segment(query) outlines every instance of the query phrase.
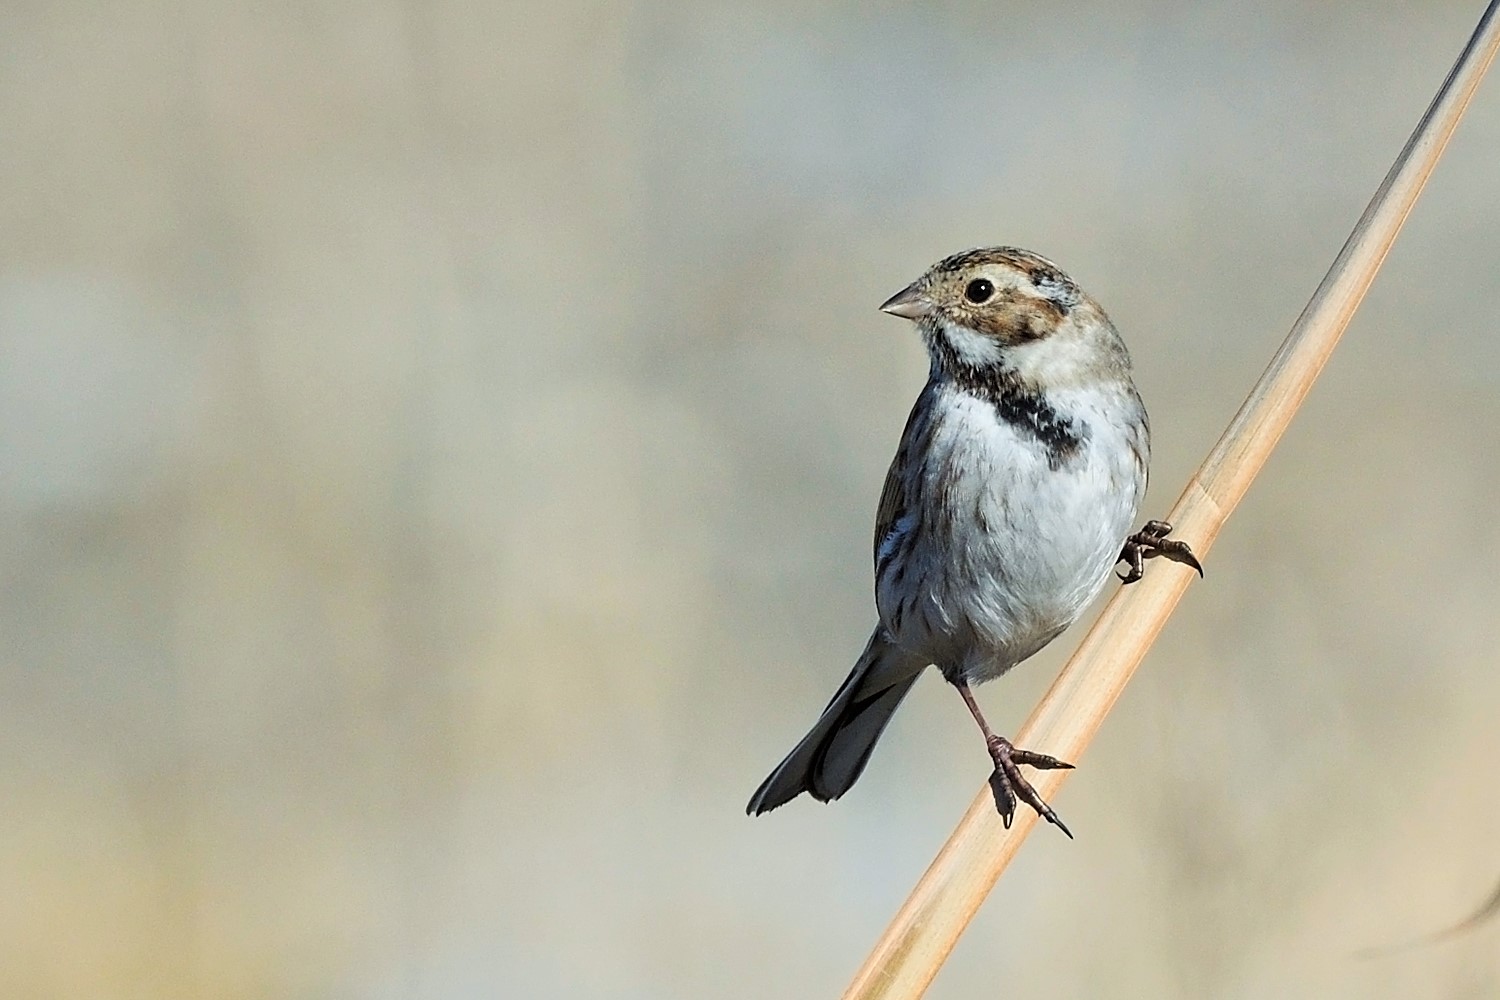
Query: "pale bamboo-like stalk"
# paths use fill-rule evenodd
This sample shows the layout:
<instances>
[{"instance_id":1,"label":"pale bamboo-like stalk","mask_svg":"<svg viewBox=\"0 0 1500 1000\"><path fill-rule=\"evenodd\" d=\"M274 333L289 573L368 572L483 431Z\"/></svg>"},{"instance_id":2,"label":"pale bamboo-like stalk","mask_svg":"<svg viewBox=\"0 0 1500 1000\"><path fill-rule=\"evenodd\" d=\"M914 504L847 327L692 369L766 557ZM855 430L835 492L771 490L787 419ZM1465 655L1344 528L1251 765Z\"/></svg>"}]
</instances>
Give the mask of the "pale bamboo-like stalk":
<instances>
[{"instance_id":1,"label":"pale bamboo-like stalk","mask_svg":"<svg viewBox=\"0 0 1500 1000\"><path fill-rule=\"evenodd\" d=\"M1500 45L1500 0L1492 0L1469 42L1298 320L1249 396L1168 515L1176 537L1189 541L1200 556L1205 554L1282 435L1346 328ZM904 1000L922 995L1038 817L1022 805L1010 830L1002 826L989 787L982 790L861 967L844 996L846 1000ZM1157 560L1140 582L1118 591L1016 737L1016 744L1072 761L1078 760L1195 574L1185 566ZM1055 795L1069 771L1039 771L1031 781L1045 798Z\"/></svg>"}]
</instances>

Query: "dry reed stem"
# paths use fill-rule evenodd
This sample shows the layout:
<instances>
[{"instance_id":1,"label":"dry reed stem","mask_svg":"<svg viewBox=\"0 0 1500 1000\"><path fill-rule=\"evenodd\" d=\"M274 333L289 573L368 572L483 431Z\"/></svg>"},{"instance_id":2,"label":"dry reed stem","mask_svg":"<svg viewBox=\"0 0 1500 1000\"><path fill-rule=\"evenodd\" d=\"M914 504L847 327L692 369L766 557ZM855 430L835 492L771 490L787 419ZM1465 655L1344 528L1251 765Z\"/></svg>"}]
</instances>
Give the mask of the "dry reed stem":
<instances>
[{"instance_id":1,"label":"dry reed stem","mask_svg":"<svg viewBox=\"0 0 1500 1000\"><path fill-rule=\"evenodd\" d=\"M1362 299L1500 44L1500 0L1492 0L1469 42L1323 280L1253 390L1168 516L1176 537L1189 541L1200 556L1206 553L1292 419ZM963 931L1036 822L1036 814L1022 807L1009 831L1001 824L988 786L982 790L853 979L844 1000L904 1000L923 994ZM1078 760L1194 576L1187 567L1161 560L1153 564L1143 580L1117 592L1016 737L1017 744L1069 760ZM1031 779L1043 797L1054 797L1069 771L1042 771Z\"/></svg>"}]
</instances>

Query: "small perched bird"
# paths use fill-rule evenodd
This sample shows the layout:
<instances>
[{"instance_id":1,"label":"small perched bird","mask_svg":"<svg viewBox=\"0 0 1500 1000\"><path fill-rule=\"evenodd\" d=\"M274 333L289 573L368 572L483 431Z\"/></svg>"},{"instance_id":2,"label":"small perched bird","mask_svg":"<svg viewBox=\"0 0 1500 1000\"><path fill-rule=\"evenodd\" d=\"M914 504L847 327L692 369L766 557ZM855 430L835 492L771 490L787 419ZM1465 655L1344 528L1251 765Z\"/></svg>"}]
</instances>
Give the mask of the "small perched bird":
<instances>
[{"instance_id":1,"label":"small perched bird","mask_svg":"<svg viewBox=\"0 0 1500 1000\"><path fill-rule=\"evenodd\" d=\"M747 812L763 814L806 791L821 802L839 798L856 782L888 721L925 667L933 663L958 691L983 733L994 768L991 784L1007 827L1018 797L1071 836L1018 767L1070 768L1056 758L1016 747L990 730L970 686L997 677L1038 651L1075 621L1101 590L1115 565L1126 562L1125 584L1141 578L1144 559L1163 555L1202 571L1186 543L1167 538L1171 526L1155 520L1133 535L1129 533L1146 489L1150 430L1124 343L1105 312L1052 262L1026 250L1002 247L971 250L946 258L879 308L917 324L930 357L930 377L913 407L880 496L874 536L875 594L879 620L861 657L812 729L752 795Z\"/></svg>"}]
</instances>

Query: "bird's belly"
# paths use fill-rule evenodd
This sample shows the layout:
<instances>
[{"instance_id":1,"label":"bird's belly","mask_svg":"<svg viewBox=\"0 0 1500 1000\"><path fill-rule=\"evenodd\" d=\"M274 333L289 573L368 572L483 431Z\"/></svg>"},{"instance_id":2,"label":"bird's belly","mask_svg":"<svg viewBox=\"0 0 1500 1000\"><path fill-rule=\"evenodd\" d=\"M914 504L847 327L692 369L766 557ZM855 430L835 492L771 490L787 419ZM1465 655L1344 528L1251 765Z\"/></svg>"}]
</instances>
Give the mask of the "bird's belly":
<instances>
[{"instance_id":1,"label":"bird's belly","mask_svg":"<svg viewBox=\"0 0 1500 1000\"><path fill-rule=\"evenodd\" d=\"M899 644L927 656L948 674L976 681L995 677L1034 653L1076 620L1106 582L1135 516L1141 476L1127 465L1128 451L1092 441L1069 463L1052 470L1043 455L1006 435L1003 426L996 434L975 436L946 448L934 448L927 480L939 487L928 492L922 522L910 524L902 565L892 565L877 584L877 604L883 621Z\"/></svg>"}]
</instances>

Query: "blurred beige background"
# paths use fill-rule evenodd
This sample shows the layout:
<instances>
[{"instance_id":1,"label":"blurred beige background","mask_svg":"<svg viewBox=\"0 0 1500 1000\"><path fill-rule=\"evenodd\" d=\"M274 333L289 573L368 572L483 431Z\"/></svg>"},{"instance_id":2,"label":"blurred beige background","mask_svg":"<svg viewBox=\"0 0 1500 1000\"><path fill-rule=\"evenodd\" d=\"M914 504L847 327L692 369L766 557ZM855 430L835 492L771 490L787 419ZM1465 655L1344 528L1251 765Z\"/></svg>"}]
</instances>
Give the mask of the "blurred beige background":
<instances>
[{"instance_id":1,"label":"blurred beige background","mask_svg":"<svg viewBox=\"0 0 1500 1000\"><path fill-rule=\"evenodd\" d=\"M857 788L835 807L800 802L752 822L743 803L842 680L872 621L868 537L878 486L926 364L912 331L874 307L942 255L974 244L1017 243L1051 255L1106 304L1132 346L1157 434L1151 512L1166 510L1304 303L1471 29L1482 3L1111 4L778 2L117 3L12 1L0 10L0 996L19 998L809 998L835 996L985 777L987 764L961 703L933 677L918 686ZM931 996L1477 998L1500 996L1500 923L1450 944L1362 961L1352 953L1442 927L1480 901L1500 875L1500 590L1495 496L1500 488L1500 79L1488 80L1335 361L1057 806L1080 837L1035 836L935 983ZM981 697L1002 726L1015 726L1078 639L1077 630Z\"/></svg>"}]
</instances>

